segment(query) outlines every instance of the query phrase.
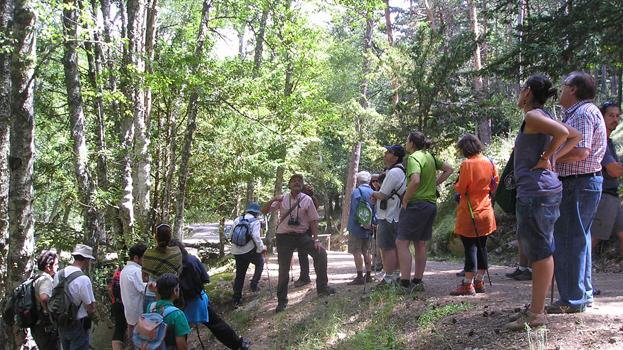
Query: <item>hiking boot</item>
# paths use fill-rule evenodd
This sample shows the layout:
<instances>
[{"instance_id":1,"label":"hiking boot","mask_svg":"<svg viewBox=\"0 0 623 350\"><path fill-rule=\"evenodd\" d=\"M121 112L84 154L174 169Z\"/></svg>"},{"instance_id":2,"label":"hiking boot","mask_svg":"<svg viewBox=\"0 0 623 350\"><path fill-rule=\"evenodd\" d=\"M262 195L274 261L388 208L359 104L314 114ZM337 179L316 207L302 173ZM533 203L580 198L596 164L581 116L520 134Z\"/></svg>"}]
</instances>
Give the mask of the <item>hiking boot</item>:
<instances>
[{"instance_id":1,"label":"hiking boot","mask_svg":"<svg viewBox=\"0 0 623 350\"><path fill-rule=\"evenodd\" d=\"M301 287L306 285L312 282L310 281L312 280L308 279L299 278L298 280L293 283L294 287Z\"/></svg>"},{"instance_id":2,"label":"hiking boot","mask_svg":"<svg viewBox=\"0 0 623 350\"><path fill-rule=\"evenodd\" d=\"M247 338L241 337L241 343L239 349L240 350L249 350L251 347L251 340Z\"/></svg>"},{"instance_id":3,"label":"hiking boot","mask_svg":"<svg viewBox=\"0 0 623 350\"><path fill-rule=\"evenodd\" d=\"M512 278L518 281L528 281L532 280L532 273L530 270L526 269L527 270L519 271L521 272Z\"/></svg>"},{"instance_id":4,"label":"hiking boot","mask_svg":"<svg viewBox=\"0 0 623 350\"><path fill-rule=\"evenodd\" d=\"M275 313L279 313L285 310L287 305L287 302L279 302L276 308L275 309Z\"/></svg>"},{"instance_id":5,"label":"hiking boot","mask_svg":"<svg viewBox=\"0 0 623 350\"><path fill-rule=\"evenodd\" d=\"M363 285L365 282L363 277L362 276L358 276L350 282L349 282L346 284L350 286L355 285Z\"/></svg>"},{"instance_id":6,"label":"hiking boot","mask_svg":"<svg viewBox=\"0 0 623 350\"><path fill-rule=\"evenodd\" d=\"M482 280L474 280L474 288L476 293L485 293L485 286L484 279Z\"/></svg>"},{"instance_id":7,"label":"hiking boot","mask_svg":"<svg viewBox=\"0 0 623 350\"><path fill-rule=\"evenodd\" d=\"M336 293L336 289L332 287L327 285L319 289L318 290L317 292L319 297L322 297L331 295Z\"/></svg>"},{"instance_id":8,"label":"hiking boot","mask_svg":"<svg viewBox=\"0 0 623 350\"><path fill-rule=\"evenodd\" d=\"M536 314L528 310L524 312L520 312L518 316L515 320L508 323L503 327L507 330L518 331L525 330L525 326L526 324L532 328L542 326L547 324L547 319L544 313Z\"/></svg>"},{"instance_id":9,"label":"hiking boot","mask_svg":"<svg viewBox=\"0 0 623 350\"><path fill-rule=\"evenodd\" d=\"M465 276L465 272L466 271L462 270L461 271L456 273L456 276L459 277L463 277Z\"/></svg>"},{"instance_id":10,"label":"hiking boot","mask_svg":"<svg viewBox=\"0 0 623 350\"><path fill-rule=\"evenodd\" d=\"M568 305L561 304L560 302L556 302L556 303L550 305L546 307L546 312L549 314L561 314L580 313L584 312L586 308L586 305L583 305L576 307Z\"/></svg>"},{"instance_id":11,"label":"hiking boot","mask_svg":"<svg viewBox=\"0 0 623 350\"><path fill-rule=\"evenodd\" d=\"M513 278L518 275L522 273L522 271L518 266L514 271L510 273L506 273L505 276L509 278Z\"/></svg>"},{"instance_id":12,"label":"hiking boot","mask_svg":"<svg viewBox=\"0 0 623 350\"><path fill-rule=\"evenodd\" d=\"M461 282L455 290L451 292L450 293L451 296L472 296L476 294L473 283L467 283Z\"/></svg>"},{"instance_id":13,"label":"hiking boot","mask_svg":"<svg viewBox=\"0 0 623 350\"><path fill-rule=\"evenodd\" d=\"M366 273L365 277L364 275L365 281L366 283L370 283L374 281L373 278L370 273Z\"/></svg>"}]
</instances>

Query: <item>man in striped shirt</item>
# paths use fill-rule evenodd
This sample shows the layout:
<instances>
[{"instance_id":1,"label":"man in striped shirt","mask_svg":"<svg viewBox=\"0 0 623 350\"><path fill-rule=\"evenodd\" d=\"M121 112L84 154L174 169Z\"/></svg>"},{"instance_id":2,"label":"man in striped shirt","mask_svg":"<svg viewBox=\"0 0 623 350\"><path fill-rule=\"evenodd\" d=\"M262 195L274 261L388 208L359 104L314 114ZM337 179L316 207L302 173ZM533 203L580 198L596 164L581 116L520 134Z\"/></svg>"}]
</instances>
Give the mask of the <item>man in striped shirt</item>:
<instances>
[{"instance_id":1,"label":"man in striped shirt","mask_svg":"<svg viewBox=\"0 0 623 350\"><path fill-rule=\"evenodd\" d=\"M600 199L603 180L601 162L607 147L606 129L600 110L591 102L595 95L595 81L589 74L582 72L572 72L564 81L560 98L560 103L564 110L563 122L577 129L582 135L582 139L576 148L557 160L556 170L563 184L563 195L560 207L560 216L556 223L554 232L555 242L554 260L555 264L555 275L559 293L559 300L547 308L548 313L568 313L583 312L587 306L592 306L593 290L591 280L591 224Z\"/></svg>"}]
</instances>

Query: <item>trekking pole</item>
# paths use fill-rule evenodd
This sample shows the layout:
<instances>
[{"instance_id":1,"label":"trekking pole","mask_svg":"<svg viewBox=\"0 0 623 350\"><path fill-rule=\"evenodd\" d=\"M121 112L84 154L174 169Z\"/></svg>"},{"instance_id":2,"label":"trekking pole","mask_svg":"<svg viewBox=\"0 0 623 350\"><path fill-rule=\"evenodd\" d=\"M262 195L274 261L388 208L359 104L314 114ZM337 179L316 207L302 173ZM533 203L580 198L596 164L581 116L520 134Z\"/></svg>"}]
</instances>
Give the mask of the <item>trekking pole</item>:
<instances>
[{"instance_id":1,"label":"trekking pole","mask_svg":"<svg viewBox=\"0 0 623 350\"><path fill-rule=\"evenodd\" d=\"M200 336L200 333L198 325L196 325L197 337L199 341L199 343L200 343L203 350L205 350L205 347L202 340Z\"/></svg>"},{"instance_id":2,"label":"trekking pole","mask_svg":"<svg viewBox=\"0 0 623 350\"><path fill-rule=\"evenodd\" d=\"M480 240L480 236L478 232L472 207L471 203L468 195L466 191L465 195L468 206L469 211L471 220L476 234L477 240L477 245L480 250L480 252L484 259L484 248L482 247L482 243ZM490 286L492 286L492 282L490 276L488 266L486 270L486 271Z\"/></svg>"},{"instance_id":3,"label":"trekking pole","mask_svg":"<svg viewBox=\"0 0 623 350\"><path fill-rule=\"evenodd\" d=\"M272 298L273 294L272 287L269 272L268 255L267 253L265 261L266 272L268 280L269 291Z\"/></svg>"}]
</instances>

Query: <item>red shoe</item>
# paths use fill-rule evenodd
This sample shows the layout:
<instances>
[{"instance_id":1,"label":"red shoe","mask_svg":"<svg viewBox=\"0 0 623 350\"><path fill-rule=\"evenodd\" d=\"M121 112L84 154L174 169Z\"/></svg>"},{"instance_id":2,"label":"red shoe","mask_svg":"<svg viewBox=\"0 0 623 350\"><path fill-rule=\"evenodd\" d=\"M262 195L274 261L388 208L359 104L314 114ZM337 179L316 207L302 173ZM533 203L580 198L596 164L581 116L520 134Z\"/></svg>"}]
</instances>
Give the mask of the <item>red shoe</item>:
<instances>
[{"instance_id":1,"label":"red shoe","mask_svg":"<svg viewBox=\"0 0 623 350\"><path fill-rule=\"evenodd\" d=\"M485 285L484 280L475 280L474 283L474 288L476 293L484 293L485 291Z\"/></svg>"},{"instance_id":2,"label":"red shoe","mask_svg":"<svg viewBox=\"0 0 623 350\"><path fill-rule=\"evenodd\" d=\"M473 283L467 283L461 282L457 288L454 291L450 292L451 297L452 296L468 296L466 295L472 296L476 294L476 291Z\"/></svg>"}]
</instances>

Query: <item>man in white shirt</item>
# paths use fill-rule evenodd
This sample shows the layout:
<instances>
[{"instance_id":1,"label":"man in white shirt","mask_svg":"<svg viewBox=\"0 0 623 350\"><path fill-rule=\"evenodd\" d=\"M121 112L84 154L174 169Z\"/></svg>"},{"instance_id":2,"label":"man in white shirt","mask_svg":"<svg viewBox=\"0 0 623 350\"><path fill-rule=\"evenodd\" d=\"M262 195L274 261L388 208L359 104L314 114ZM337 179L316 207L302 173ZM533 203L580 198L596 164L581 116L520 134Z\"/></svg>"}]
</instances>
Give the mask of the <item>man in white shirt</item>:
<instances>
[{"instance_id":1,"label":"man in white shirt","mask_svg":"<svg viewBox=\"0 0 623 350\"><path fill-rule=\"evenodd\" d=\"M261 213L259 204L255 203L250 203L245 211L245 214L241 217L236 218L233 224L234 230L242 220L246 221L250 230L250 236L248 242L242 246L232 243L231 251L235 258L236 264L236 275L233 288L233 295L232 299L234 306L240 306L242 298L242 291L247 270L250 264L254 264L255 270L250 287L252 291L259 291L258 285L263 269L264 262L263 255L265 255L267 250L262 241L260 236L261 226L261 222L257 216Z\"/></svg>"},{"instance_id":2,"label":"man in white shirt","mask_svg":"<svg viewBox=\"0 0 623 350\"><path fill-rule=\"evenodd\" d=\"M59 283L60 279L68 279L69 283L65 285L67 291L73 304L79 307L77 314L77 320L71 325L64 327L59 327L59 334L62 348L74 350L82 349L89 350L90 342L89 332L91 327L91 320L95 315L95 301L91 281L88 276L84 275L83 271L88 270L91 260L94 260L92 248L83 244L77 244L72 254L74 261L72 265L66 267L57 273L54 278L55 287ZM76 278L69 278L74 273L78 273Z\"/></svg>"},{"instance_id":3,"label":"man in white shirt","mask_svg":"<svg viewBox=\"0 0 623 350\"><path fill-rule=\"evenodd\" d=\"M379 177L382 183L381 188L377 191L373 192L372 196L376 201L377 231L377 244L381 251L381 254L385 276L380 285L388 284L393 282L392 275L394 271L398 268L398 261L395 242L400 211L401 198L406 190L406 174L405 169L402 164L403 159L406 153L403 147L399 145L385 146L386 150L384 157L384 162L387 168L383 176Z\"/></svg>"},{"instance_id":4,"label":"man in white shirt","mask_svg":"<svg viewBox=\"0 0 623 350\"><path fill-rule=\"evenodd\" d=\"M128 326L128 333L131 337L134 328L140 316L144 312L143 308L144 296L146 292L147 283L143 282L142 271L143 256L148 247L143 243L136 243L128 251L129 260L121 272L119 284L120 286L121 298L123 302L125 316Z\"/></svg>"}]
</instances>

